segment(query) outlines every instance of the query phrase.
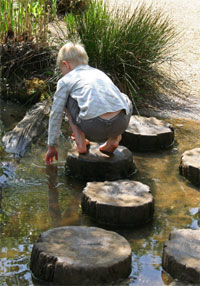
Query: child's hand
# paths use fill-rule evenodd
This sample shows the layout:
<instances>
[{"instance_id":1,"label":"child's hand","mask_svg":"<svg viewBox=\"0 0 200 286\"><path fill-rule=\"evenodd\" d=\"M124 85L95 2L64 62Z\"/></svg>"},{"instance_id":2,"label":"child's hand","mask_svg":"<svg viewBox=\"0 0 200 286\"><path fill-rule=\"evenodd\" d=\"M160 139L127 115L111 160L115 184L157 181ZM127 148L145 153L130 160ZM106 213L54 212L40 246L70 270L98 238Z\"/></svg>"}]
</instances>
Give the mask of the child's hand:
<instances>
[{"instance_id":1,"label":"child's hand","mask_svg":"<svg viewBox=\"0 0 200 286\"><path fill-rule=\"evenodd\" d=\"M46 164L49 164L53 162L53 158L55 155L55 159L58 160L58 153L56 148L51 146L49 146L48 149L47 154L46 152L45 158Z\"/></svg>"}]
</instances>

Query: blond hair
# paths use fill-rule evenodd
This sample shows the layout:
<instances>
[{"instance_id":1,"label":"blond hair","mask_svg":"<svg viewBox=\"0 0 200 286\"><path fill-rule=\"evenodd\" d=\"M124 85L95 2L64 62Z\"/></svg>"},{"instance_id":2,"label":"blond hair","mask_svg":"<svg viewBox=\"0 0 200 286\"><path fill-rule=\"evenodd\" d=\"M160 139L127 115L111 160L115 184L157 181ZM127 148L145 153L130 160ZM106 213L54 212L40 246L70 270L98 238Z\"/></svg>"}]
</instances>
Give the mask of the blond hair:
<instances>
[{"instance_id":1,"label":"blond hair","mask_svg":"<svg viewBox=\"0 0 200 286\"><path fill-rule=\"evenodd\" d=\"M59 66L63 60L68 61L74 65L78 65L82 64L87 65L88 63L88 56L83 45L79 43L68 42L63 46L61 48L58 53L57 60L57 65Z\"/></svg>"}]
</instances>

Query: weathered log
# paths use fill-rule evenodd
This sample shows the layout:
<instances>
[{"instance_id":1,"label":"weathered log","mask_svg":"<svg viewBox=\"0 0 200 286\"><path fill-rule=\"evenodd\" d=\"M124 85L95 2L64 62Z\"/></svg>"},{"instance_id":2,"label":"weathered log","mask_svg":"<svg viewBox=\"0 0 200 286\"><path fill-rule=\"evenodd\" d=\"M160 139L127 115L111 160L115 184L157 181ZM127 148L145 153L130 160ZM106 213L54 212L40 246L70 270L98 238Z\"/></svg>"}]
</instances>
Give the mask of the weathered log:
<instances>
[{"instance_id":1,"label":"weathered log","mask_svg":"<svg viewBox=\"0 0 200 286\"><path fill-rule=\"evenodd\" d=\"M128 177L135 173L136 169L135 165L133 161L132 154L130 150L123 146L119 146L114 152L111 156L104 154L98 150L99 146L97 143L92 143L87 154L80 155L75 148L70 149L68 152L66 164L66 173L75 177L78 177L84 180L89 181L94 181L115 180Z\"/></svg>"},{"instance_id":2,"label":"weathered log","mask_svg":"<svg viewBox=\"0 0 200 286\"><path fill-rule=\"evenodd\" d=\"M32 143L36 143L40 136L44 134L45 131L47 131L48 123L48 115L50 111L50 101L46 99L46 101L39 103L35 105L27 112L25 116L16 126L13 130L8 132L3 136L2 140L4 148L6 152L15 154L18 157L23 157L25 153L31 145Z\"/></svg>"},{"instance_id":3,"label":"weathered log","mask_svg":"<svg viewBox=\"0 0 200 286\"><path fill-rule=\"evenodd\" d=\"M121 144L129 148L130 150L135 151L144 152L149 151L153 151L170 148L174 143L174 130L172 125L162 120L158 120L157 118L153 117L148 118L140 116L132 116L128 127L124 133L123 132Z\"/></svg>"},{"instance_id":4,"label":"weathered log","mask_svg":"<svg viewBox=\"0 0 200 286\"><path fill-rule=\"evenodd\" d=\"M181 158L179 168L180 174L185 177L192 183L195 185L199 186L200 184L200 148L196 148L185 152L181 155Z\"/></svg>"},{"instance_id":5,"label":"weathered log","mask_svg":"<svg viewBox=\"0 0 200 286\"><path fill-rule=\"evenodd\" d=\"M108 182L110 181L100 182L89 182L84 189L82 195L82 199L81 203L83 212L89 215L98 222L100 223L125 227L132 227L144 224L151 220L153 215L154 207L154 200L152 195L148 186L136 181L126 180L118 180L120 181Z\"/></svg>"},{"instance_id":6,"label":"weathered log","mask_svg":"<svg viewBox=\"0 0 200 286\"><path fill-rule=\"evenodd\" d=\"M123 278L127 278L131 271L131 248L128 242L125 238L114 232L104 230L99 228L78 226L71 226L67 227L60 227L49 230L41 234L41 235L35 244L32 250L30 267L35 277L42 281L50 283L53 285L96 285L96 283L101 283L100 285Z\"/></svg>"},{"instance_id":7,"label":"weathered log","mask_svg":"<svg viewBox=\"0 0 200 286\"><path fill-rule=\"evenodd\" d=\"M175 278L181 281L189 282L190 283L194 283L194 285L200 285L200 230L183 229L179 229L174 231L170 233L169 241L164 243L162 259L162 265L165 270L175 279Z\"/></svg>"}]
</instances>

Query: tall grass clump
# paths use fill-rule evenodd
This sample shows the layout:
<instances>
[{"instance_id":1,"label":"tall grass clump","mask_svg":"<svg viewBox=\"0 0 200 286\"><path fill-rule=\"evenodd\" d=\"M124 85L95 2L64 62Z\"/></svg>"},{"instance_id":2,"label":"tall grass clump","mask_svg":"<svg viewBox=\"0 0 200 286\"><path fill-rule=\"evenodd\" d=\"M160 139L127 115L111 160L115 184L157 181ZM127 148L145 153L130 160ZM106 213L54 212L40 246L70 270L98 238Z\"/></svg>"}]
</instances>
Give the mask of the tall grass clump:
<instances>
[{"instance_id":1,"label":"tall grass clump","mask_svg":"<svg viewBox=\"0 0 200 286\"><path fill-rule=\"evenodd\" d=\"M149 89L154 90L157 85L162 81L163 77L162 71L158 69L159 64L170 61L171 50L177 35L173 25L170 20L160 11L155 12L151 6L147 7L143 4L135 8L133 12L128 8L119 8L109 9L103 0L95 0L90 2L88 9L81 15L75 15L71 13L65 16L68 31L67 40L75 40L79 39L84 44L90 60L90 65L97 67L105 71L110 76L120 89L129 94L130 98L134 99L138 97L140 90Z\"/></svg>"}]
</instances>

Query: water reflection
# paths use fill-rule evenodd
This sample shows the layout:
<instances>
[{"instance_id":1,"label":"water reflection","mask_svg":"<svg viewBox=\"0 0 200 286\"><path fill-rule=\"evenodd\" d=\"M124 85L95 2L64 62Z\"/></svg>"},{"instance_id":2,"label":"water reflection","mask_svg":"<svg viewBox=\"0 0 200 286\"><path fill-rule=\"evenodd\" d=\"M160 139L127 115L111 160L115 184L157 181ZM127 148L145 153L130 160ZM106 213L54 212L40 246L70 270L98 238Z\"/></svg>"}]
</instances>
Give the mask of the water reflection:
<instances>
[{"instance_id":1,"label":"water reflection","mask_svg":"<svg viewBox=\"0 0 200 286\"><path fill-rule=\"evenodd\" d=\"M65 209L62 208L61 203L61 201L59 201L59 192L61 184L59 184L58 179L59 181L58 174L58 166L56 165L49 165L47 166L46 167L46 172L48 180L47 182L48 186L48 207L49 215L51 219L51 228L55 227L69 225L78 225L81 223L80 212L78 211L80 207L80 199L81 191L70 195L67 202L65 199ZM71 192L70 188L68 189L69 193ZM64 211L61 211L61 207L63 210Z\"/></svg>"},{"instance_id":2,"label":"water reflection","mask_svg":"<svg viewBox=\"0 0 200 286\"><path fill-rule=\"evenodd\" d=\"M58 226L58 222L60 222L62 217L61 212L59 205L59 195L57 185L57 166L52 165L48 165L47 167L46 165L46 172L48 179L49 196L48 194L49 201L49 205L48 210L49 208L49 214L51 218L52 224L51 222L52 227L54 227Z\"/></svg>"},{"instance_id":3,"label":"water reflection","mask_svg":"<svg viewBox=\"0 0 200 286\"><path fill-rule=\"evenodd\" d=\"M54 227L69 225L78 225L99 226L88 217L82 214L80 206L81 193L85 183L66 177L64 170L65 158L70 145L65 138L61 138L58 163L48 166L44 165L44 155L46 151L46 143L43 142L34 146L16 166L15 174L8 185L3 190L0 217L0 285L33 285L29 265L29 261L33 243L37 240L41 232ZM133 251L133 269L129 278L118 285L138 286L143 285L168 285L170 280L162 270L161 261L163 242L168 239L170 232L177 228L199 228L200 188L194 186L179 174L178 168L181 155L184 151L198 147L199 143L200 127L198 122L186 120L167 120L174 126L176 142L173 148L167 151L152 153L133 153L133 158L139 172L131 178L149 185L155 199L155 210L153 221L136 229L114 229L126 237L130 243ZM5 156L4 161L13 162L10 156Z\"/></svg>"}]
</instances>

